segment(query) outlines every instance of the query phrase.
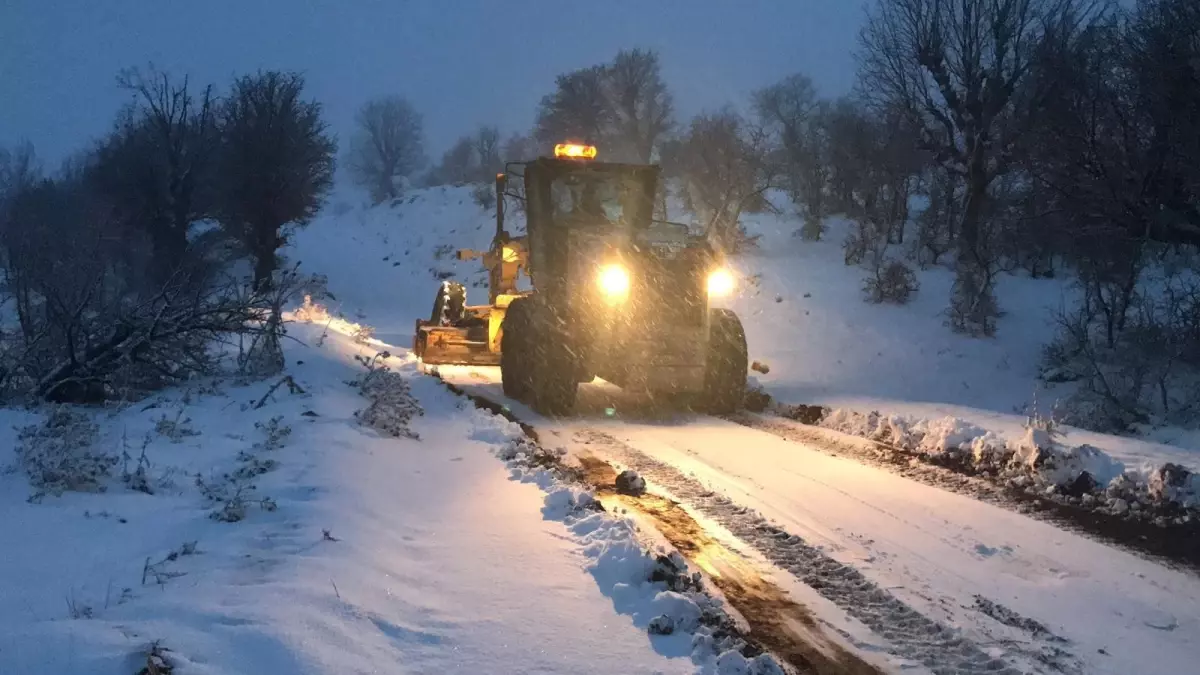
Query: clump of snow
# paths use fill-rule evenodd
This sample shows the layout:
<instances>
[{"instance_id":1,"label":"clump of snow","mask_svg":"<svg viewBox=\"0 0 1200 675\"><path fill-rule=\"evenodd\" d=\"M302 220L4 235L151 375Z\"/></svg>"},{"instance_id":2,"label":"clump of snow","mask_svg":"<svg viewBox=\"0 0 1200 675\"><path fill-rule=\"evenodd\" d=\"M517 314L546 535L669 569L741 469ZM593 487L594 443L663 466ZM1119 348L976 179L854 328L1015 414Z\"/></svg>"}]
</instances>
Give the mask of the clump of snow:
<instances>
[{"instance_id":1,"label":"clump of snow","mask_svg":"<svg viewBox=\"0 0 1200 675\"><path fill-rule=\"evenodd\" d=\"M548 518L555 519L563 519L570 514L599 507L599 503L595 501L590 491L572 486L563 486L551 490L546 496L542 513Z\"/></svg>"},{"instance_id":2,"label":"clump of snow","mask_svg":"<svg viewBox=\"0 0 1200 675\"><path fill-rule=\"evenodd\" d=\"M654 617L650 622L647 628L648 633L652 635L670 635L674 633L675 627L674 620L669 616L664 614Z\"/></svg>"},{"instance_id":3,"label":"clump of snow","mask_svg":"<svg viewBox=\"0 0 1200 675\"><path fill-rule=\"evenodd\" d=\"M743 655L736 651L730 650L720 655L716 662L718 675L749 675L749 662Z\"/></svg>"},{"instance_id":4,"label":"clump of snow","mask_svg":"<svg viewBox=\"0 0 1200 675\"><path fill-rule=\"evenodd\" d=\"M972 446L975 440L985 435L986 431L964 420L952 417L946 417L938 419L921 420L909 430L909 434L917 438L918 448L925 453L934 455L952 451L964 450ZM898 426L899 420L893 416L893 424Z\"/></svg>"},{"instance_id":5,"label":"clump of snow","mask_svg":"<svg viewBox=\"0 0 1200 675\"><path fill-rule=\"evenodd\" d=\"M1149 494L1155 501L1163 503L1176 503L1187 508L1200 508L1200 476L1177 464L1169 463L1151 472L1147 485Z\"/></svg>"},{"instance_id":6,"label":"clump of snow","mask_svg":"<svg viewBox=\"0 0 1200 675\"><path fill-rule=\"evenodd\" d=\"M959 418L949 417L930 419L915 419L898 415L885 416L875 412L866 415L845 409L835 409L826 414L821 421L821 426L882 442L926 455L939 455L950 453L973 451L976 439L987 437L987 432L977 426Z\"/></svg>"},{"instance_id":7,"label":"clump of snow","mask_svg":"<svg viewBox=\"0 0 1200 675\"><path fill-rule=\"evenodd\" d=\"M760 655L752 659L748 659L736 650L729 650L719 655L716 661L717 675L785 675L784 671L774 659L766 655Z\"/></svg>"},{"instance_id":8,"label":"clump of snow","mask_svg":"<svg viewBox=\"0 0 1200 675\"><path fill-rule=\"evenodd\" d=\"M662 625L670 626L672 630L678 630L692 634L700 626L701 610L698 604L691 598L683 594L672 591L662 591L655 596L650 606L650 610L657 613L656 620Z\"/></svg>"}]
</instances>

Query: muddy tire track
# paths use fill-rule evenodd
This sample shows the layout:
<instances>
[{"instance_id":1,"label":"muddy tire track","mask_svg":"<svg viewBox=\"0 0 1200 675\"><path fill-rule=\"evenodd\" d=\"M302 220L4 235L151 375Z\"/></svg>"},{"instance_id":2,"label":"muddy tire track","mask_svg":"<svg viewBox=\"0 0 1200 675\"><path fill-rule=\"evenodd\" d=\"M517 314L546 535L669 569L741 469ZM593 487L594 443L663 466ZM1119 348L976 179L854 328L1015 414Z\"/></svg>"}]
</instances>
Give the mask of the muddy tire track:
<instances>
[{"instance_id":1,"label":"muddy tire track","mask_svg":"<svg viewBox=\"0 0 1200 675\"><path fill-rule=\"evenodd\" d=\"M938 675L1015 674L1025 671L999 658L993 657L958 631L928 618L872 582L856 569L835 560L803 540L772 524L755 511L738 505L670 465L660 462L607 434L596 430L577 431L574 440L598 454L612 458L662 487L700 513L714 520L773 564L788 572L887 641L895 655L920 663ZM1050 672L1067 673L1080 672L1076 659L1059 644L1050 644L1031 635L1029 646L1008 645L1010 651L1042 665Z\"/></svg>"},{"instance_id":2,"label":"muddy tire track","mask_svg":"<svg viewBox=\"0 0 1200 675\"><path fill-rule=\"evenodd\" d=\"M651 522L657 532L666 538L689 562L702 570L749 626L749 636L766 650L803 672L854 675L882 675L879 670L850 651L829 636L807 608L790 599L783 589L765 580L745 558L714 539L678 503L657 495L645 493L636 496L620 493L615 489L617 473L608 462L589 455L580 455L578 459L583 470L582 481L593 489L600 502L611 512L617 507L640 514Z\"/></svg>"}]
</instances>

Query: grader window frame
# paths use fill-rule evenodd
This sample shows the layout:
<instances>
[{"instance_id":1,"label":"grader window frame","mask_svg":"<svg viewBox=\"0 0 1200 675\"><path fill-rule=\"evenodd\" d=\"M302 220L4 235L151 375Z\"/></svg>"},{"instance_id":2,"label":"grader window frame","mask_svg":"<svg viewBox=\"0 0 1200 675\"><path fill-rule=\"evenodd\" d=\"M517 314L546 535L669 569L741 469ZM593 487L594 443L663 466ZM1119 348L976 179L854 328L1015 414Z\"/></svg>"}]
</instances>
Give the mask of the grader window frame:
<instances>
[{"instance_id":1,"label":"grader window frame","mask_svg":"<svg viewBox=\"0 0 1200 675\"><path fill-rule=\"evenodd\" d=\"M601 215L598 219L608 221L610 226L631 231L648 229L653 223L654 200L660 176L659 166L602 162L542 157L531 161L506 163L504 173L496 178L504 185L498 185L498 203L509 197L524 202L525 233L529 254L527 271L537 287L552 290L565 281L567 274L567 258L568 234L571 230L590 225L594 222L584 219L570 220L556 210L552 194L553 185L563 177L597 175L614 179L621 187L621 218L615 222ZM512 192L510 177L520 180L524 194ZM502 219L498 217L498 234L502 229ZM504 209L503 204L498 204L498 214Z\"/></svg>"}]
</instances>

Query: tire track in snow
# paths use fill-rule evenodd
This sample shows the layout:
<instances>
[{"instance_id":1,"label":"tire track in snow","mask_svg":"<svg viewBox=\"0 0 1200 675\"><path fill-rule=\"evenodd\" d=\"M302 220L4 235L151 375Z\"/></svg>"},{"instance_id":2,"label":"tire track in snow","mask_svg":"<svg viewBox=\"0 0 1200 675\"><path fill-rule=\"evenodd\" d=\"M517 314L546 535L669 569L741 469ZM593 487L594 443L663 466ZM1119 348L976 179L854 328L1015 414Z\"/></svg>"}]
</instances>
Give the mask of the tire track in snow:
<instances>
[{"instance_id":1,"label":"tire track in snow","mask_svg":"<svg viewBox=\"0 0 1200 675\"><path fill-rule=\"evenodd\" d=\"M603 432L586 429L575 432L575 440L592 448L601 447L605 453L663 487L701 513L717 522L777 566L791 574L890 643L896 655L919 662L938 675L1016 674L1024 671L1001 659L992 656L957 631L925 616L872 582L856 569L835 560L803 540L772 524L754 510L739 506L725 496L713 492L698 481ZM1048 667L1051 672L1074 673L1080 670L1071 655L1058 647L1048 646L1035 651L1016 650Z\"/></svg>"},{"instance_id":2,"label":"tire track in snow","mask_svg":"<svg viewBox=\"0 0 1200 675\"><path fill-rule=\"evenodd\" d=\"M636 497L616 491L616 472L609 463L596 457L580 456L580 467L567 467L562 464L557 454L548 454L540 444L538 430L518 418L509 407L482 395L470 392L437 376L450 391L471 401L479 408L518 424L532 447L541 449L541 455L531 464L543 468L553 466L567 482L577 482L592 490L606 509L615 506L648 518L658 534L664 537L689 563L707 572L709 581L719 590L728 604L750 628L749 634L723 626L720 630L731 630L753 651L766 651L786 662L789 672L813 673L817 675L880 675L880 669L826 634L804 606L792 600L784 590L761 576L743 557L707 535L702 526L676 502L646 493Z\"/></svg>"},{"instance_id":3,"label":"tire track in snow","mask_svg":"<svg viewBox=\"0 0 1200 675\"><path fill-rule=\"evenodd\" d=\"M710 581L749 625L750 631L747 636L801 672L822 675L882 675L880 670L828 636L806 607L790 599L783 589L765 579L740 555L709 536L700 524L676 502L650 493L631 495L616 490L617 472L607 461L588 455L579 455L584 482L593 488L601 503L607 508L616 507L634 512L649 519L656 531L667 539L688 561L706 572Z\"/></svg>"}]
</instances>

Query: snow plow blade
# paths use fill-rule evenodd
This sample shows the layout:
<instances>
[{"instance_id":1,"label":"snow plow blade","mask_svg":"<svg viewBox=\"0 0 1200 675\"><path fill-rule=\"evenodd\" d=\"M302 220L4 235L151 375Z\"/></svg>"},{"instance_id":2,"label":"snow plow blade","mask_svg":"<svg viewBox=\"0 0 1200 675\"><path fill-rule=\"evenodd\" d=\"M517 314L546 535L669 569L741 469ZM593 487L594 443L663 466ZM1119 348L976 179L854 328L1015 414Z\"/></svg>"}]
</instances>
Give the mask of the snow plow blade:
<instances>
[{"instance_id":1,"label":"snow plow blade","mask_svg":"<svg viewBox=\"0 0 1200 675\"><path fill-rule=\"evenodd\" d=\"M435 326L423 321L418 321L414 337L413 352L423 363L431 365L481 365L494 366L500 363L500 352L491 350L485 334L483 340L473 339L469 329L447 326Z\"/></svg>"}]
</instances>

